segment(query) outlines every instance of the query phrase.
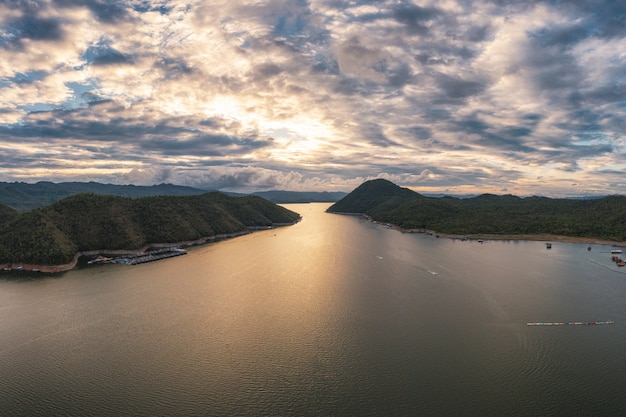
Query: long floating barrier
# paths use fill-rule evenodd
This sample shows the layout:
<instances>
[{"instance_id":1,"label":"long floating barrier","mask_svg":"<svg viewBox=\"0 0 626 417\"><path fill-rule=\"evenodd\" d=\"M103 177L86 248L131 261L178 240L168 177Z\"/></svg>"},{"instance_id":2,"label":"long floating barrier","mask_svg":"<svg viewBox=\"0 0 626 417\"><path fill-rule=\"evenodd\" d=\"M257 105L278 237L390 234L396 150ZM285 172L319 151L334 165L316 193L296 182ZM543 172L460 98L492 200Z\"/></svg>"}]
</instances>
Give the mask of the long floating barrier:
<instances>
[{"instance_id":1,"label":"long floating barrier","mask_svg":"<svg viewBox=\"0 0 626 417\"><path fill-rule=\"evenodd\" d=\"M576 325L607 325L614 324L614 321L593 321L583 322L577 321L579 322L526 322L527 326L555 326Z\"/></svg>"}]
</instances>

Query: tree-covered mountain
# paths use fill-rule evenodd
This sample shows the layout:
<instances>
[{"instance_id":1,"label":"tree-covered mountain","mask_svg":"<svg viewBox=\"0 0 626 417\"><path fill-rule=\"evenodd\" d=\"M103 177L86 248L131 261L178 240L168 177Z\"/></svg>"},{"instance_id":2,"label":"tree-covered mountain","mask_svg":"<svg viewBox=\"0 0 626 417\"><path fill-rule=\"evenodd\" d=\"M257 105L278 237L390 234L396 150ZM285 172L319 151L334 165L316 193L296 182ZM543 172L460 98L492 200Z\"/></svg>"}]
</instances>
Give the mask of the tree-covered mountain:
<instances>
[{"instance_id":1,"label":"tree-covered mountain","mask_svg":"<svg viewBox=\"0 0 626 417\"><path fill-rule=\"evenodd\" d=\"M264 198L274 203L280 204L291 203L329 202L337 202L348 194L344 192L305 192L289 191L274 190L270 191L253 192L252 195L256 195Z\"/></svg>"},{"instance_id":2,"label":"tree-covered mountain","mask_svg":"<svg viewBox=\"0 0 626 417\"><path fill-rule=\"evenodd\" d=\"M436 231L442 233L468 235L473 234L517 235L540 234L550 234L577 237L594 238L618 241L626 241L626 196L611 196L595 199L554 199L536 196L524 198L508 195L484 194L476 197L463 199L450 197L435 198L427 197L382 179L367 181L327 210L331 213L364 213L378 221L392 223L406 229L423 229Z\"/></svg>"},{"instance_id":3,"label":"tree-covered mountain","mask_svg":"<svg viewBox=\"0 0 626 417\"><path fill-rule=\"evenodd\" d=\"M298 214L256 196L234 197L217 192L193 196L158 196L133 199L125 197L84 194L73 195L48 206L11 216L0 225L0 263L30 263L50 265L68 263L78 251L108 249L136 249L153 243L171 243L194 240L205 237L242 231L249 227L266 226L282 223L292 223L300 219Z\"/></svg>"},{"instance_id":4,"label":"tree-covered mountain","mask_svg":"<svg viewBox=\"0 0 626 417\"><path fill-rule=\"evenodd\" d=\"M9 220L13 217L19 214L19 212L13 208L5 205L0 204L0 225Z\"/></svg>"},{"instance_id":5,"label":"tree-covered mountain","mask_svg":"<svg viewBox=\"0 0 626 417\"><path fill-rule=\"evenodd\" d=\"M101 195L110 195L135 198L160 195L173 196L201 195L208 191L190 187L166 184L146 186L103 184L95 182L71 182L55 183L42 181L33 184L20 182L9 183L0 181L0 203L21 211L25 211L49 205L69 196L84 193L91 193Z\"/></svg>"},{"instance_id":6,"label":"tree-covered mountain","mask_svg":"<svg viewBox=\"0 0 626 417\"><path fill-rule=\"evenodd\" d=\"M124 197L137 198L152 196L177 196L200 195L208 191L191 187L168 184L145 186L105 184L94 182L69 182L57 183L41 181L33 184L20 182L0 182L0 205L7 205L19 211L25 211L50 205L66 197L83 193L91 193L101 195L111 195ZM335 202L346 196L346 192L304 192L272 190L251 193L278 204L289 203L320 202ZM225 193L230 195L241 196L246 194L232 193Z\"/></svg>"},{"instance_id":7,"label":"tree-covered mountain","mask_svg":"<svg viewBox=\"0 0 626 417\"><path fill-rule=\"evenodd\" d=\"M396 207L406 202L415 200L423 197L419 194L411 190L397 186L389 181L382 179L377 179L363 183L353 191L333 205L327 211L332 212L355 213L364 213L370 215Z\"/></svg>"}]
</instances>

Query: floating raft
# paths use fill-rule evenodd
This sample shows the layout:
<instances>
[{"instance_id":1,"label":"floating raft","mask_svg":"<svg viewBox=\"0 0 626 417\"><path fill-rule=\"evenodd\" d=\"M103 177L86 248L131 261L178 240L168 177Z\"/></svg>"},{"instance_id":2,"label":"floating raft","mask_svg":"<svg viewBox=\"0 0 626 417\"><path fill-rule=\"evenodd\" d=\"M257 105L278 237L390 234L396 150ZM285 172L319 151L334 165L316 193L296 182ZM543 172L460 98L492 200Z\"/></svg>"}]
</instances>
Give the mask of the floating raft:
<instances>
[{"instance_id":1,"label":"floating raft","mask_svg":"<svg viewBox=\"0 0 626 417\"><path fill-rule=\"evenodd\" d=\"M605 325L614 324L614 321L591 321L583 322L577 321L579 322L528 322L526 326L555 326L576 325Z\"/></svg>"}]
</instances>

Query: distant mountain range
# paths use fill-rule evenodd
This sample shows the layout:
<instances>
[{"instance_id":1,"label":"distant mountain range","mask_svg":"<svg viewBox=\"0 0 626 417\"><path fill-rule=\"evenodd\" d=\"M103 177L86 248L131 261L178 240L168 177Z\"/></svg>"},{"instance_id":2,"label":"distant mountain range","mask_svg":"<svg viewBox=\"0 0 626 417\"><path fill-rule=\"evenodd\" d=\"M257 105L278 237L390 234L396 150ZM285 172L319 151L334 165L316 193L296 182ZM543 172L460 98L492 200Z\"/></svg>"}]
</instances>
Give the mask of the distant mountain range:
<instances>
[{"instance_id":1,"label":"distant mountain range","mask_svg":"<svg viewBox=\"0 0 626 417\"><path fill-rule=\"evenodd\" d=\"M71 261L77 252L99 250L133 250L152 244L191 241L220 234L231 234L252 228L284 223L291 224L301 217L296 213L257 196L234 197L217 192L198 195L186 196L156 196L136 198L90 194L76 194L44 207L21 213L14 209L0 205L0 263L23 263L49 265L65 264Z\"/></svg>"},{"instance_id":2,"label":"distant mountain range","mask_svg":"<svg viewBox=\"0 0 626 417\"><path fill-rule=\"evenodd\" d=\"M165 184L146 186L102 184L95 182L65 182L61 183L39 182L33 184L20 182L9 183L0 181L0 203L21 211L25 211L49 205L70 196L82 193L90 193L100 195L109 195L134 198L162 195L171 196L199 195L209 191L189 187Z\"/></svg>"},{"instance_id":3,"label":"distant mountain range","mask_svg":"<svg viewBox=\"0 0 626 417\"><path fill-rule=\"evenodd\" d=\"M332 213L363 213L378 221L395 224L405 229L429 230L447 234L464 235L490 234L495 235L530 235L547 234L625 242L626 238L626 196L610 196L593 199L552 199L544 197L529 197L523 198L510 195L501 195L485 194L470 198L441 197L437 198L425 196L382 179L365 182L327 210Z\"/></svg>"},{"instance_id":4,"label":"distant mountain range","mask_svg":"<svg viewBox=\"0 0 626 417\"><path fill-rule=\"evenodd\" d=\"M26 211L36 208L43 207L56 202L66 197L82 193L90 193L100 195L109 195L133 198L138 198L152 196L180 196L199 195L215 190L204 190L191 187L168 184L164 184L149 186L123 185L105 184L94 182L65 182L61 183L39 182L33 184L20 182L9 183L0 181L0 203L20 211ZM304 192L282 191L265 191L252 193L275 203L330 202L336 202L348 193L336 192ZM243 195L245 194L227 193L234 195Z\"/></svg>"},{"instance_id":5,"label":"distant mountain range","mask_svg":"<svg viewBox=\"0 0 626 417\"><path fill-rule=\"evenodd\" d=\"M283 191L265 191L263 192L255 192L251 195L256 195L264 198L274 203L280 204L293 203L327 202L337 202L348 194L344 192L305 192Z\"/></svg>"}]
</instances>

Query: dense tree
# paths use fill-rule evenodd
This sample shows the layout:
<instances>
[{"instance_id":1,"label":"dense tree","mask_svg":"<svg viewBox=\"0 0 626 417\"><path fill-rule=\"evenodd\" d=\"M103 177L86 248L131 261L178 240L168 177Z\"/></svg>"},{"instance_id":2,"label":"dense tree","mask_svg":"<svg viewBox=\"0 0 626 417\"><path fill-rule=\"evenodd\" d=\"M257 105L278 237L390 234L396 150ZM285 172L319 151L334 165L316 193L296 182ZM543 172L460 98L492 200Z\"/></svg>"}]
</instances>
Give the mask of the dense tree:
<instances>
[{"instance_id":1,"label":"dense tree","mask_svg":"<svg viewBox=\"0 0 626 417\"><path fill-rule=\"evenodd\" d=\"M404 228L418 228L453 234L491 234L510 235L533 234L551 234L577 237L596 238L618 241L626 241L626 196L613 196L597 199L553 199L542 197L535 197L522 198L510 195L499 196L490 194L464 199L448 197L440 198L429 198L384 180L379 179L364 183L347 196L329 208L328 212L363 213L378 221L392 223Z\"/></svg>"},{"instance_id":2,"label":"dense tree","mask_svg":"<svg viewBox=\"0 0 626 417\"><path fill-rule=\"evenodd\" d=\"M69 262L77 251L109 249L136 249L152 243L172 243L193 240L218 234L235 233L254 226L266 226L278 223L292 223L300 219L298 214L258 197L234 197L216 192L193 196L171 197L167 196L147 197L137 199L90 194L77 194L46 207L19 214L8 211L10 215L8 220L0 224L0 263L15 263L60 264Z\"/></svg>"}]
</instances>

